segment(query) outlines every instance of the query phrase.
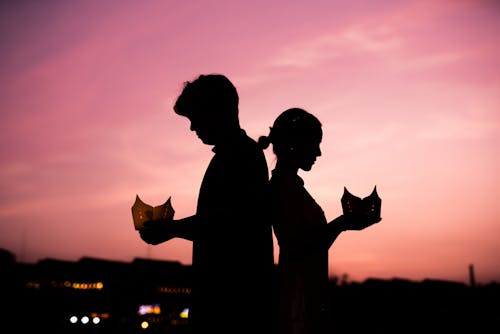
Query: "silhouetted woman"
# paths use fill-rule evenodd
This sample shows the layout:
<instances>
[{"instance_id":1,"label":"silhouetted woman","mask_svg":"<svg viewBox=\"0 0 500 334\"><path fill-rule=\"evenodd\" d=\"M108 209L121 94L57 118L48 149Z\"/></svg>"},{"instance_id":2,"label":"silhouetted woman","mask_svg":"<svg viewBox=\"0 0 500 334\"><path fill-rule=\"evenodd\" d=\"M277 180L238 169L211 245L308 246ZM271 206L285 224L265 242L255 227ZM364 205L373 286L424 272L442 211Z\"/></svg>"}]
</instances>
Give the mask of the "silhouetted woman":
<instances>
[{"instance_id":1,"label":"silhouetted woman","mask_svg":"<svg viewBox=\"0 0 500 334\"><path fill-rule=\"evenodd\" d=\"M259 138L259 143L265 150L271 143L277 159L270 181L271 207L274 231L279 245L278 286L278 334L314 334L326 332L325 320L328 277L328 250L341 232L347 230L360 230L377 222L381 218L361 217L355 220L342 215L328 223L322 209L304 187L304 182L298 175L299 169L310 171L317 157L321 156L320 144L322 140L322 127L320 121L314 116L301 108L292 108L285 111L278 116L270 130L270 135Z\"/></svg>"}]
</instances>

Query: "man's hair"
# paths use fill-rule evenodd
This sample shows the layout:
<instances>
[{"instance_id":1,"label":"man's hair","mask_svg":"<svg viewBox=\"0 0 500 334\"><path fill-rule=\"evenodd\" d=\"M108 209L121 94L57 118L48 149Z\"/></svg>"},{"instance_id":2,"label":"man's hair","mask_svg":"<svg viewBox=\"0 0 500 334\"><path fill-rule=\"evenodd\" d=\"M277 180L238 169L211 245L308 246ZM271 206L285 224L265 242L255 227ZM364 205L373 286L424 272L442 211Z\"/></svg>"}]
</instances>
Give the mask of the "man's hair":
<instances>
[{"instance_id":1,"label":"man's hair","mask_svg":"<svg viewBox=\"0 0 500 334\"><path fill-rule=\"evenodd\" d=\"M219 74L209 74L205 75L201 74L193 81L184 83L184 87L181 93L178 97L173 108L176 113L183 116L189 117L196 113L205 112L227 114L227 116L238 117L238 111L239 97L236 88L226 76Z\"/></svg>"}]
</instances>

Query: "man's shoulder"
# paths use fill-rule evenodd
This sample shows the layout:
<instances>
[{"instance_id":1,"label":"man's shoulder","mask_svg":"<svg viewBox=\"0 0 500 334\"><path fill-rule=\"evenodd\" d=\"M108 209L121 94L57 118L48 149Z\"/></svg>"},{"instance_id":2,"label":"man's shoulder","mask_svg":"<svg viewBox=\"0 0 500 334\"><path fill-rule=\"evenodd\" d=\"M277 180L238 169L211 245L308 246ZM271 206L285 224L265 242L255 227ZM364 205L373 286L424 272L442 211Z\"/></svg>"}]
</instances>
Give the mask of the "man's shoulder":
<instances>
[{"instance_id":1,"label":"man's shoulder","mask_svg":"<svg viewBox=\"0 0 500 334\"><path fill-rule=\"evenodd\" d=\"M248 135L243 129L240 135L232 144L233 147L236 152L240 152L245 155L255 155L260 156L265 154L262 149L258 144L256 140Z\"/></svg>"}]
</instances>

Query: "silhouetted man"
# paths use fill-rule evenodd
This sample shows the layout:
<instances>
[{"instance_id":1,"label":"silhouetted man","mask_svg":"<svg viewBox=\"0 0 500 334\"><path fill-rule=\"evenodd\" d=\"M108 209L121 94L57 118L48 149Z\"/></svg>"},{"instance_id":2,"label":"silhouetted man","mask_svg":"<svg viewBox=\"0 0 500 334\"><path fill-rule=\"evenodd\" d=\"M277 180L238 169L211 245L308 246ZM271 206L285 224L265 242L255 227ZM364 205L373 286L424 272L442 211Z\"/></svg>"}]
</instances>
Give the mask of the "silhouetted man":
<instances>
[{"instance_id":1,"label":"silhouetted man","mask_svg":"<svg viewBox=\"0 0 500 334\"><path fill-rule=\"evenodd\" d=\"M263 151L251 137L239 126L239 98L236 88L225 76L217 74L201 75L193 81L186 83L174 106L175 113L189 118L191 128L205 145L213 145L214 154L204 176L199 192L196 214L179 220L158 222L139 232L145 242L155 245L176 237L193 241L192 266L193 271L192 304L188 315L192 333L255 333L266 331L272 322L273 299L272 294L274 264L272 231L267 208L268 169Z\"/></svg>"}]
</instances>

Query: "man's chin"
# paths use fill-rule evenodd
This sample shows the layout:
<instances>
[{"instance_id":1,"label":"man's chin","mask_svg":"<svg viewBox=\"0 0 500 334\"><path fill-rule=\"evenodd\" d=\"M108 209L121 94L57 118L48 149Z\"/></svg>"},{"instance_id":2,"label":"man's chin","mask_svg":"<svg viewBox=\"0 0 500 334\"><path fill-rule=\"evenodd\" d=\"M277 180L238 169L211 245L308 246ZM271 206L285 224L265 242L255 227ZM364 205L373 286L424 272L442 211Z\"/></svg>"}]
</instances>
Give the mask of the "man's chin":
<instances>
[{"instance_id":1,"label":"man's chin","mask_svg":"<svg viewBox=\"0 0 500 334\"><path fill-rule=\"evenodd\" d=\"M209 145L215 145L215 144L212 140L204 138L200 138L200 139L204 144Z\"/></svg>"}]
</instances>

